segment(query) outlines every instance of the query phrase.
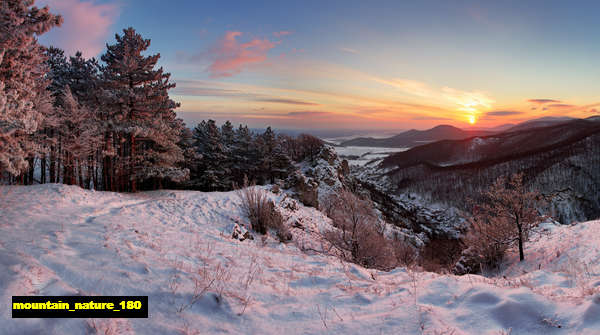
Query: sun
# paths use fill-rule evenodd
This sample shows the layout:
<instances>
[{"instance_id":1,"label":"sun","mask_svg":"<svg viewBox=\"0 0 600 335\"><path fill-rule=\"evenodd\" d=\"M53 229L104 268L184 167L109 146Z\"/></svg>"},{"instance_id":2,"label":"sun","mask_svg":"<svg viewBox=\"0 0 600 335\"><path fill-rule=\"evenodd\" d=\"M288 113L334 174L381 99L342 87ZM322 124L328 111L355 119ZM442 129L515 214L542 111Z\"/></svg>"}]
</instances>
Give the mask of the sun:
<instances>
[{"instance_id":1,"label":"sun","mask_svg":"<svg viewBox=\"0 0 600 335\"><path fill-rule=\"evenodd\" d=\"M469 123L471 124L475 124L476 120L475 116L473 115L469 115L468 118Z\"/></svg>"}]
</instances>

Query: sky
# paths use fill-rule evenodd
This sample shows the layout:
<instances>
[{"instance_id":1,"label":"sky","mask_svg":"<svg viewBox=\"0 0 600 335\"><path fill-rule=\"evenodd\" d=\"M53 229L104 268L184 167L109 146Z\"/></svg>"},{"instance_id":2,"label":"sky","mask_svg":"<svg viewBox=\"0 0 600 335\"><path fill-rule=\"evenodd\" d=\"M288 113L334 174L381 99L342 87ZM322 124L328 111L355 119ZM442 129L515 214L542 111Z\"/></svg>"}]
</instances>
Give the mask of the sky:
<instances>
[{"instance_id":1,"label":"sky","mask_svg":"<svg viewBox=\"0 0 600 335\"><path fill-rule=\"evenodd\" d=\"M159 65L172 74L172 80L178 85L169 94L182 105L176 112L191 126L204 119L227 120L255 127L271 126L294 129L425 129L442 123L463 127L491 127L546 116L587 117L600 114L600 19L600 2L594 1L318 1L274 1L50 0L37 0L36 6L48 5L52 12L63 15L64 24L39 38L43 44L62 47L69 55L80 49L86 57L98 57L104 52L106 43L115 44L115 34L130 26L152 42L147 55L161 53Z\"/></svg>"}]
</instances>

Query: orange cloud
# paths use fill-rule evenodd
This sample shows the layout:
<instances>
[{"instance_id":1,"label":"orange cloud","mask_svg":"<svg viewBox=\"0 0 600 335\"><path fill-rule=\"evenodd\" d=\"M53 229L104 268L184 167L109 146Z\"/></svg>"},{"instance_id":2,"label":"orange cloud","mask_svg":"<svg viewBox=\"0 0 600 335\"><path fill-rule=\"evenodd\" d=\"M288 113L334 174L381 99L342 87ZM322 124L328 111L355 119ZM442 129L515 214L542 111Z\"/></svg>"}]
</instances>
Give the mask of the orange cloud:
<instances>
[{"instance_id":1,"label":"orange cloud","mask_svg":"<svg viewBox=\"0 0 600 335\"><path fill-rule=\"evenodd\" d=\"M267 39L254 39L245 43L239 43L236 38L242 35L242 32L236 31L228 31L225 35L209 52L212 62L208 69L212 78L223 77L228 77L241 72L244 68L250 64L264 62L267 58L268 51L275 47L278 42L272 42Z\"/></svg>"},{"instance_id":2,"label":"orange cloud","mask_svg":"<svg viewBox=\"0 0 600 335\"><path fill-rule=\"evenodd\" d=\"M472 115L479 112L483 109L489 109L495 101L485 93L476 91L465 91L448 87L444 87L439 90L431 88L425 83L419 81L404 79L386 79L375 77L371 77L372 80L391 86L409 94L428 99L433 102L448 106L448 103L456 106L459 111L468 113Z\"/></svg>"}]
</instances>

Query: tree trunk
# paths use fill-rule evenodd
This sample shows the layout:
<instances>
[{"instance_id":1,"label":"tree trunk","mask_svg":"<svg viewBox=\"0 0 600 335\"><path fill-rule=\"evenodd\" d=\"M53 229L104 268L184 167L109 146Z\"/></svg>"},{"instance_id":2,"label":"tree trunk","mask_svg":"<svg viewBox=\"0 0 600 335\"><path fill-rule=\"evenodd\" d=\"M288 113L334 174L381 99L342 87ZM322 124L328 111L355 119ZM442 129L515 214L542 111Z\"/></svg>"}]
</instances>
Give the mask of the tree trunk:
<instances>
[{"instance_id":1,"label":"tree trunk","mask_svg":"<svg viewBox=\"0 0 600 335\"><path fill-rule=\"evenodd\" d=\"M30 157L32 158L29 158L28 183L30 185L34 184L33 183L34 177L35 161L35 157Z\"/></svg>"},{"instance_id":2,"label":"tree trunk","mask_svg":"<svg viewBox=\"0 0 600 335\"><path fill-rule=\"evenodd\" d=\"M522 227L520 223L517 223L519 237L518 235L518 241L519 253L520 261L524 261L523 241L523 236Z\"/></svg>"},{"instance_id":3,"label":"tree trunk","mask_svg":"<svg viewBox=\"0 0 600 335\"><path fill-rule=\"evenodd\" d=\"M130 162L130 171L129 171L131 182L131 192L136 192L136 180L134 176L135 153L135 137L133 133L131 135Z\"/></svg>"},{"instance_id":4,"label":"tree trunk","mask_svg":"<svg viewBox=\"0 0 600 335\"><path fill-rule=\"evenodd\" d=\"M89 155L87 161L87 169L85 183L85 188L87 189L91 189L91 183L93 172L93 155Z\"/></svg>"},{"instance_id":5,"label":"tree trunk","mask_svg":"<svg viewBox=\"0 0 600 335\"><path fill-rule=\"evenodd\" d=\"M56 155L56 167L55 165L56 171L55 178L56 178L54 182L57 183L61 182L60 181L61 167L61 160L62 162L61 155L62 151L61 144L61 140L59 136L59 140Z\"/></svg>"},{"instance_id":6,"label":"tree trunk","mask_svg":"<svg viewBox=\"0 0 600 335\"><path fill-rule=\"evenodd\" d=\"M40 182L41 184L45 184L46 182L46 156L44 153L41 158L40 165L41 165L40 174Z\"/></svg>"},{"instance_id":7,"label":"tree trunk","mask_svg":"<svg viewBox=\"0 0 600 335\"><path fill-rule=\"evenodd\" d=\"M82 172L84 163L83 165L84 160L80 159L78 159L77 162L77 168L78 182L80 187L84 188L83 171Z\"/></svg>"},{"instance_id":8,"label":"tree trunk","mask_svg":"<svg viewBox=\"0 0 600 335\"><path fill-rule=\"evenodd\" d=\"M98 168L101 161L100 160L100 156L97 152L96 157L96 158L94 161L94 173L93 186L95 190L97 190L99 189L98 178Z\"/></svg>"}]
</instances>

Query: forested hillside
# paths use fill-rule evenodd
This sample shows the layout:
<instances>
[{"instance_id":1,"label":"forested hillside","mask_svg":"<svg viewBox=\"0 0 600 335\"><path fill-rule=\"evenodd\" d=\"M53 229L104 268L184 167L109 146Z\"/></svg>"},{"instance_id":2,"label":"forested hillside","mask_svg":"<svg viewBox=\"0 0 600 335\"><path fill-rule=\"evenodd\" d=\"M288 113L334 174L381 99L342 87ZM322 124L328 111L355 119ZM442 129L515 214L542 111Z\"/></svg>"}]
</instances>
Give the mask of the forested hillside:
<instances>
[{"instance_id":1,"label":"forested hillside","mask_svg":"<svg viewBox=\"0 0 600 335\"><path fill-rule=\"evenodd\" d=\"M497 177L519 172L524 173L524 181L530 188L539 190L550 202L550 213L563 223L599 217L600 213L600 168L600 124L594 119L575 120L555 126L539 128L484 137L477 137L460 141L442 141L414 148L408 151L394 154L383 160L380 166L391 179L398 193L414 192L435 202L441 202L468 210L468 199L476 199L480 191L492 183Z\"/></svg>"}]
</instances>

